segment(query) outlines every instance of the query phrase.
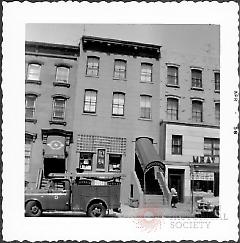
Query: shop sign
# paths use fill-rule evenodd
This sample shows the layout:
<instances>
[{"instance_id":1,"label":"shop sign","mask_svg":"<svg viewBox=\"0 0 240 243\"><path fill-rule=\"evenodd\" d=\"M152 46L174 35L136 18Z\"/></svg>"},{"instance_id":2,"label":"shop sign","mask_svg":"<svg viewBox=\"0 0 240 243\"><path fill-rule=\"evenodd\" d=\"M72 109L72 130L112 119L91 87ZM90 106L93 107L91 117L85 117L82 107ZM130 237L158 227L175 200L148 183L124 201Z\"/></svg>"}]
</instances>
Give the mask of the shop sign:
<instances>
[{"instance_id":1,"label":"shop sign","mask_svg":"<svg viewBox=\"0 0 240 243\"><path fill-rule=\"evenodd\" d=\"M214 163L219 163L219 157L205 156L193 156L193 163L209 164Z\"/></svg>"},{"instance_id":2,"label":"shop sign","mask_svg":"<svg viewBox=\"0 0 240 243\"><path fill-rule=\"evenodd\" d=\"M105 156L106 152L105 149L98 149L97 152L97 169L105 169Z\"/></svg>"},{"instance_id":3,"label":"shop sign","mask_svg":"<svg viewBox=\"0 0 240 243\"><path fill-rule=\"evenodd\" d=\"M65 137L59 136L48 136L44 151L44 157L53 158L65 158Z\"/></svg>"},{"instance_id":4,"label":"shop sign","mask_svg":"<svg viewBox=\"0 0 240 243\"><path fill-rule=\"evenodd\" d=\"M196 173L196 171L192 173L191 176L191 180L197 180L210 181L214 181L214 172L207 172L197 171Z\"/></svg>"}]
</instances>

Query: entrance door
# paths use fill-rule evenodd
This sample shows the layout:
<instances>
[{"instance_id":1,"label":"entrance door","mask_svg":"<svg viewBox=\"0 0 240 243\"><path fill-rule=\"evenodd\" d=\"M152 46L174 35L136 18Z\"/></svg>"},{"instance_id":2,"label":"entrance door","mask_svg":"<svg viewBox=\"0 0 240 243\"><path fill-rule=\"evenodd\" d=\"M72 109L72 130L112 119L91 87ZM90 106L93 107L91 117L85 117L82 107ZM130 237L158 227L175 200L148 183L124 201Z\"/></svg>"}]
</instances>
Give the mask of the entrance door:
<instances>
[{"instance_id":1,"label":"entrance door","mask_svg":"<svg viewBox=\"0 0 240 243\"><path fill-rule=\"evenodd\" d=\"M184 170L182 169L169 169L168 172L168 180L169 190L173 187L175 187L177 191L179 200L179 202L184 202Z\"/></svg>"},{"instance_id":2,"label":"entrance door","mask_svg":"<svg viewBox=\"0 0 240 243\"><path fill-rule=\"evenodd\" d=\"M65 173L65 159L51 158L45 158L44 161L44 175L46 178L49 174L50 173Z\"/></svg>"},{"instance_id":3,"label":"entrance door","mask_svg":"<svg viewBox=\"0 0 240 243\"><path fill-rule=\"evenodd\" d=\"M159 185L158 180L155 179L154 168L153 166L152 168L147 171L145 175L146 190L146 194L158 194L162 195L162 191Z\"/></svg>"}]
</instances>

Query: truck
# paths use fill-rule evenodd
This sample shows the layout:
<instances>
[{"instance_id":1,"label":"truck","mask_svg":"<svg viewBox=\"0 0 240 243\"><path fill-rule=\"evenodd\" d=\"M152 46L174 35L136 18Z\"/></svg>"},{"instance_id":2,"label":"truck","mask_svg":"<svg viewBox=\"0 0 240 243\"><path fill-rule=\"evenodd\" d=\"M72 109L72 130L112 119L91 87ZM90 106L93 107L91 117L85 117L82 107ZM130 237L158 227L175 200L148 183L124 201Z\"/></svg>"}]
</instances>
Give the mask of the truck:
<instances>
[{"instance_id":1,"label":"truck","mask_svg":"<svg viewBox=\"0 0 240 243\"><path fill-rule=\"evenodd\" d=\"M116 173L79 173L71 174L51 173L45 181L45 186L35 189L25 190L25 215L29 217L36 217L41 216L43 212L53 212L51 211L60 212L64 211L67 212L85 212L90 217L104 217L111 208L115 212L121 212L120 194L121 192L121 180L124 175Z\"/></svg>"}]
</instances>

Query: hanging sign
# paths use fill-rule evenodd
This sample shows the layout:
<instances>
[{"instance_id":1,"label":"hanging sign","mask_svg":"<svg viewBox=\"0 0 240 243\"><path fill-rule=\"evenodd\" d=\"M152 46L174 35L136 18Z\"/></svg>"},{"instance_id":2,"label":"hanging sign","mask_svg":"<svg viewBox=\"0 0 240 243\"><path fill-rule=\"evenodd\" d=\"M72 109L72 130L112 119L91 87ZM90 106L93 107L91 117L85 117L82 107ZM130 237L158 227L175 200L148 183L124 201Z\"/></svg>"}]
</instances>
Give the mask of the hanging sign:
<instances>
[{"instance_id":1,"label":"hanging sign","mask_svg":"<svg viewBox=\"0 0 240 243\"><path fill-rule=\"evenodd\" d=\"M97 169L105 169L105 153L106 153L105 149L98 149L97 152Z\"/></svg>"},{"instance_id":2,"label":"hanging sign","mask_svg":"<svg viewBox=\"0 0 240 243\"><path fill-rule=\"evenodd\" d=\"M191 180L197 180L210 181L214 181L214 174L213 172L209 172L197 171L196 173L196 171L192 173L191 176Z\"/></svg>"},{"instance_id":3,"label":"hanging sign","mask_svg":"<svg viewBox=\"0 0 240 243\"><path fill-rule=\"evenodd\" d=\"M59 136L48 136L46 145L45 146L45 152L44 157L53 158L65 158L65 137Z\"/></svg>"}]
</instances>

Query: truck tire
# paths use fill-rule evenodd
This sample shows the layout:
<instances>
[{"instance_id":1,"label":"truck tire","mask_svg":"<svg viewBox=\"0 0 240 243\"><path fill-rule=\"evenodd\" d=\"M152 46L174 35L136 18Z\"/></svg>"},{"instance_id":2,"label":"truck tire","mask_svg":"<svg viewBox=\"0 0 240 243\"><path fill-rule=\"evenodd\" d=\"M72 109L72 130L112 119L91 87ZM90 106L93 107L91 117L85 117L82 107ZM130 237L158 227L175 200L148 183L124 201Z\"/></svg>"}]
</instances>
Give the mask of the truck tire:
<instances>
[{"instance_id":1,"label":"truck tire","mask_svg":"<svg viewBox=\"0 0 240 243\"><path fill-rule=\"evenodd\" d=\"M106 214L106 210L105 206L101 203L95 203L91 205L90 205L87 211L87 215L90 217L104 217Z\"/></svg>"},{"instance_id":2,"label":"truck tire","mask_svg":"<svg viewBox=\"0 0 240 243\"><path fill-rule=\"evenodd\" d=\"M219 208L220 207L216 206L213 211L213 213L214 217L219 218Z\"/></svg>"},{"instance_id":3,"label":"truck tire","mask_svg":"<svg viewBox=\"0 0 240 243\"><path fill-rule=\"evenodd\" d=\"M42 214L42 210L40 204L38 202L34 201L29 201L26 205L25 209L26 215L26 216L33 217L38 217Z\"/></svg>"}]
</instances>

